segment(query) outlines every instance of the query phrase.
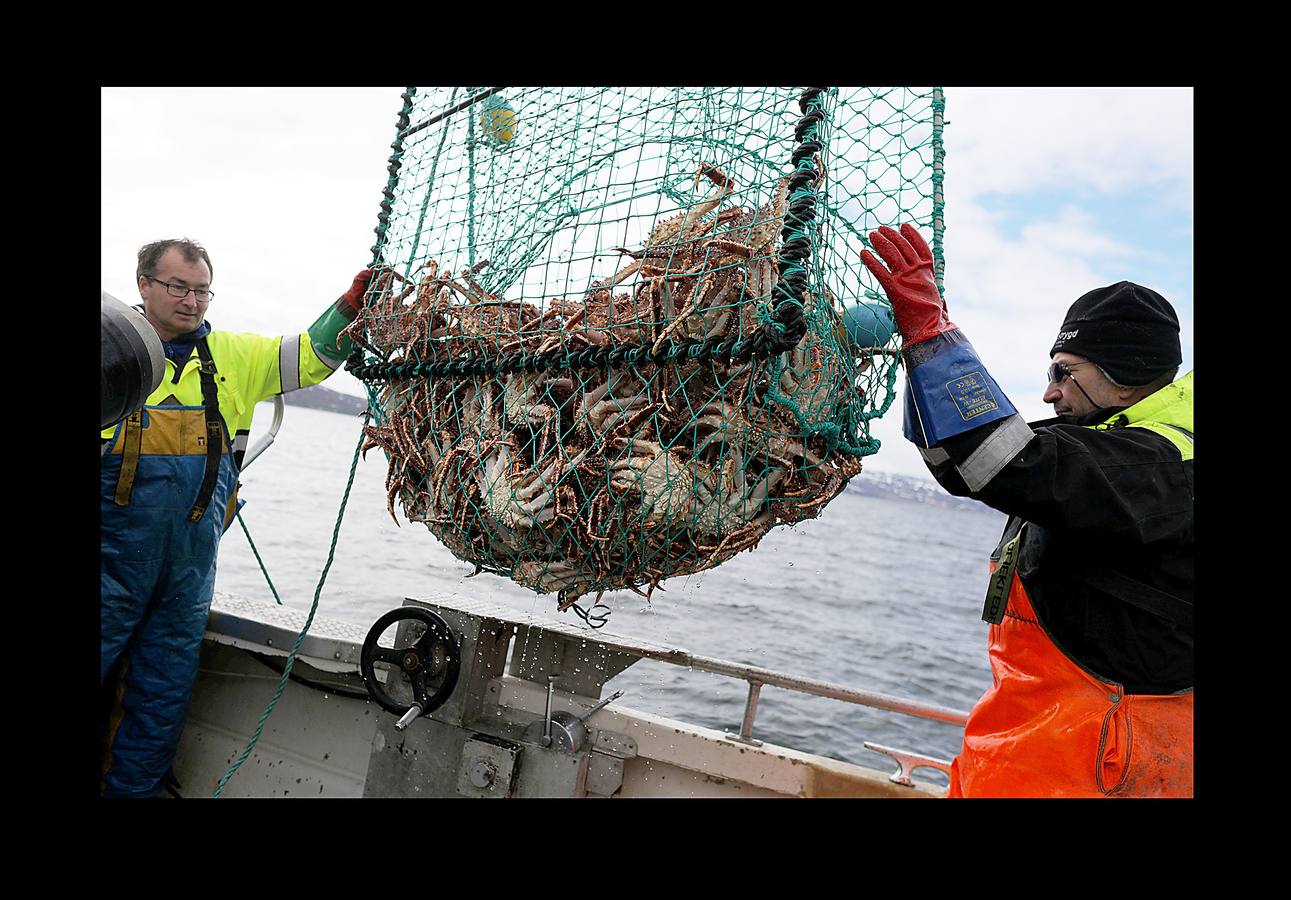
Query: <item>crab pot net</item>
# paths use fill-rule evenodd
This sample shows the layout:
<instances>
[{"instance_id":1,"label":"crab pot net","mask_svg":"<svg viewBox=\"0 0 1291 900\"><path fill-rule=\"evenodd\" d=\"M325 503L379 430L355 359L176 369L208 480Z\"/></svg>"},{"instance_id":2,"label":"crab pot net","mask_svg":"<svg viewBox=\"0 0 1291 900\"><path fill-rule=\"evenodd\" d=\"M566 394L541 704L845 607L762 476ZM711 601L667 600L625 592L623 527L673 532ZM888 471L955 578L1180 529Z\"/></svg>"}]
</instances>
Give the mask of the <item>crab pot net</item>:
<instances>
[{"instance_id":1,"label":"crab pot net","mask_svg":"<svg viewBox=\"0 0 1291 900\"><path fill-rule=\"evenodd\" d=\"M427 527L460 559L572 605L583 594L646 586L711 567L752 546L773 526L816 516L879 447L869 428L894 402L897 356L890 329L849 327L859 307L862 321L882 322L888 302L858 259L872 228L909 221L931 235L940 278L940 94L937 89L663 88L471 88L409 89L404 95L373 256L383 269L348 333L355 343L347 366L367 387L371 419L365 451L379 446L389 458L388 503Z\"/></svg>"}]
</instances>

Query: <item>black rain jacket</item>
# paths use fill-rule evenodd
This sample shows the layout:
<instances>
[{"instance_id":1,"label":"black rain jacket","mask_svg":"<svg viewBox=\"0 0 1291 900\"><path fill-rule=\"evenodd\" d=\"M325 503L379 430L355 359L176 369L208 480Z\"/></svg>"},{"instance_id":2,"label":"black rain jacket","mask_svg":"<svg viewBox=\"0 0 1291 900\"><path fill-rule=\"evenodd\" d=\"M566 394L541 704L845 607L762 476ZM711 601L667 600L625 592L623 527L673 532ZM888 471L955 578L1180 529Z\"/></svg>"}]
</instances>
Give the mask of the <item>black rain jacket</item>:
<instances>
[{"instance_id":1,"label":"black rain jacket","mask_svg":"<svg viewBox=\"0 0 1291 900\"><path fill-rule=\"evenodd\" d=\"M1074 661L1102 680L1121 684L1127 693L1170 694L1193 687L1193 644L1194 540L1192 434L1192 373L1166 387L1176 414L1150 417L1181 432L1187 449L1156 431L1130 425L1141 404L1162 405L1161 391L1125 410L1102 410L1082 421L1063 417L1027 424L1034 435L983 484L971 491L959 469L1008 419L960 435L923 454L935 479L950 493L976 499L1011 516L992 558L998 560L1002 547L1029 523L1020 545L1017 572L1049 637Z\"/></svg>"}]
</instances>

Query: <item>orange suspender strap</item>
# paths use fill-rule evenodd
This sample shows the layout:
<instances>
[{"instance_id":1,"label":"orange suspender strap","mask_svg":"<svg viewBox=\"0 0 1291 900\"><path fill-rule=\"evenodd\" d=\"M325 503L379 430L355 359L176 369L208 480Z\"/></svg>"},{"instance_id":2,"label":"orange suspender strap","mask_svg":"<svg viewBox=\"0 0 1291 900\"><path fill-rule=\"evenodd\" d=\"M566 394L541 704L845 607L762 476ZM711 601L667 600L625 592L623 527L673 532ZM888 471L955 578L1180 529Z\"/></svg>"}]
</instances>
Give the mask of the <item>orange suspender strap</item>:
<instances>
[{"instance_id":1,"label":"orange suspender strap","mask_svg":"<svg viewBox=\"0 0 1291 900\"><path fill-rule=\"evenodd\" d=\"M197 522L201 520L213 494L218 475L223 441L223 429L219 412L217 391L214 379L216 368L204 336L197 341L197 350L201 361L199 370L206 427L206 438L207 452L204 476L196 501L187 518L189 522Z\"/></svg>"},{"instance_id":2,"label":"orange suspender strap","mask_svg":"<svg viewBox=\"0 0 1291 900\"><path fill-rule=\"evenodd\" d=\"M142 434L142 408L129 415L124 427L123 454L115 498L117 506L129 506L141 448Z\"/></svg>"}]
</instances>

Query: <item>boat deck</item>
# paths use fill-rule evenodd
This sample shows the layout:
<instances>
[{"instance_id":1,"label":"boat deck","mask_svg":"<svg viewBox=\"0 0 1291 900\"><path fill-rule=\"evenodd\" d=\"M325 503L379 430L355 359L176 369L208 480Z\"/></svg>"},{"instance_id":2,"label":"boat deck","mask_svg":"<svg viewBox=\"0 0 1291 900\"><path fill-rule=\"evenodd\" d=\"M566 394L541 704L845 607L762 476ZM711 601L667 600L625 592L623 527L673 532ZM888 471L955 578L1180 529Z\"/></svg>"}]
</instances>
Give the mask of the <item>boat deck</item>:
<instances>
[{"instance_id":1,"label":"boat deck","mask_svg":"<svg viewBox=\"0 0 1291 900\"><path fill-rule=\"evenodd\" d=\"M937 797L944 789L908 777L913 764L943 767L945 762L917 757L892 774L760 741L749 735L718 731L612 703L588 715L607 681L640 659L651 659L747 680L751 699L744 731L751 731L758 689L766 683L911 713L906 701L779 672L697 655L683 649L582 626L483 600L457 597L404 602L437 611L462 638L462 678L450 701L401 732L392 728L396 718L368 700L359 668L366 628L315 615L296 655L291 677L268 719L262 717L279 685L284 665L309 617L305 611L217 593L211 612L198 682L175 770L185 796L211 796L259 727L256 746L222 789L221 796L495 796L501 788L474 786L466 775L486 767L513 766L504 796L809 797ZM580 752L559 756L526 740L547 706L549 682L551 711L586 716L588 743ZM962 713L927 706L913 713L953 721Z\"/></svg>"}]
</instances>

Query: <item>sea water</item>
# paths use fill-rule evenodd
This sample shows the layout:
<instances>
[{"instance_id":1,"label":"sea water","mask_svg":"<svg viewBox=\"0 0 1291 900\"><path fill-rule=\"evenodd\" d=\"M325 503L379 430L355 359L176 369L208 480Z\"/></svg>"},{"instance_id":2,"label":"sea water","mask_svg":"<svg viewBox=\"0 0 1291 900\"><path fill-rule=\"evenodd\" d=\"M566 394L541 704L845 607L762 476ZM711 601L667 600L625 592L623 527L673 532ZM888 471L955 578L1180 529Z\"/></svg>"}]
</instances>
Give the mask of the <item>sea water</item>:
<instances>
[{"instance_id":1,"label":"sea water","mask_svg":"<svg viewBox=\"0 0 1291 900\"><path fill-rule=\"evenodd\" d=\"M757 546L706 572L665 581L650 601L627 590L606 594L601 602L611 610L604 630L713 657L966 712L991 684L981 606L987 579L987 557L997 542L1005 517L987 508L953 509L910 500L868 496L849 490L834 499L816 519L771 530ZM557 614L555 595L540 595L488 572L468 578L474 567L457 559L422 525L392 518L386 507L386 456L375 448L358 464L338 532L336 525L362 427L358 417L289 406L276 442L242 474L243 522L284 605L310 610L335 536L334 557L318 600L317 614L367 627L405 599L453 596L485 599L589 629L572 611ZM959 753L962 727L765 685L760 697L752 736L760 740L887 771L896 767L891 760L862 747L866 740L947 760ZM604 694L623 690L619 704L738 734L749 692L745 681L644 659L608 681ZM216 590L269 602L275 600L241 526L233 523L219 550ZM271 406L259 405L251 443L270 419ZM919 779L945 785L944 775L925 767ZM578 602L585 610L595 603L590 596Z\"/></svg>"}]
</instances>

